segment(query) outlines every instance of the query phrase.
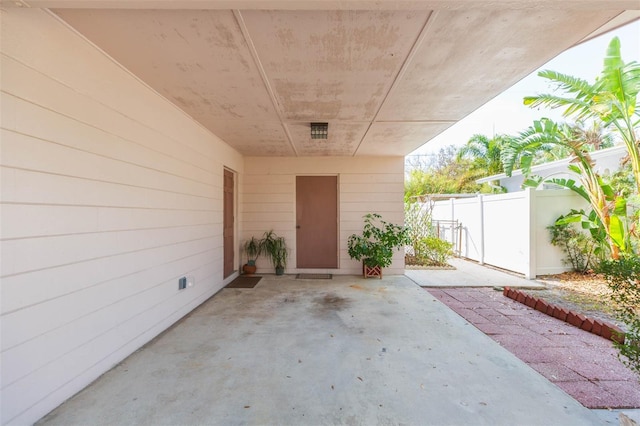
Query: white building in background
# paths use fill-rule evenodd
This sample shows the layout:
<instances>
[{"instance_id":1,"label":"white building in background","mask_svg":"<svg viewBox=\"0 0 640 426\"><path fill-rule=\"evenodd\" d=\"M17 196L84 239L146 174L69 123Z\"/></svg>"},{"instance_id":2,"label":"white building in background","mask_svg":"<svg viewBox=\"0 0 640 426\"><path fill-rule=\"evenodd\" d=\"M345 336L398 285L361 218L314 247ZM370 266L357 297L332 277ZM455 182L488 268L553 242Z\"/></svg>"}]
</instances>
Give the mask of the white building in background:
<instances>
[{"instance_id":1,"label":"white building in background","mask_svg":"<svg viewBox=\"0 0 640 426\"><path fill-rule=\"evenodd\" d=\"M595 170L602 175L613 173L620 167L622 159L628 154L625 145L619 145L613 147L595 151L590 154L595 163ZM567 158L531 167L531 174L541 176L544 180L554 178L578 178L567 168L572 158ZM509 177L504 173L483 178L475 181L480 184L487 183L497 186L504 187L508 193L520 191L525 178L521 169L513 171L512 176ZM552 184L545 184L543 183L539 189L550 189L557 187Z\"/></svg>"},{"instance_id":2,"label":"white building in background","mask_svg":"<svg viewBox=\"0 0 640 426\"><path fill-rule=\"evenodd\" d=\"M534 278L539 275L554 274L571 269L563 261L564 255L561 250L550 243L548 228L562 215L573 209L589 209L588 203L575 192L549 184L541 184L536 191L531 188L521 189L524 178L521 170L515 170L510 178L502 174L479 179L477 183L490 183L507 188L507 194L477 195L473 197L443 200L437 200L433 203L432 220L456 224L458 233L455 238L457 245L456 249L460 256L522 274L527 278ZM597 171L603 175L617 171L627 153L625 146L616 146L591 153ZM566 178L579 179L568 168L571 159L568 158L532 167L532 173L546 179L555 178Z\"/></svg>"}]
</instances>

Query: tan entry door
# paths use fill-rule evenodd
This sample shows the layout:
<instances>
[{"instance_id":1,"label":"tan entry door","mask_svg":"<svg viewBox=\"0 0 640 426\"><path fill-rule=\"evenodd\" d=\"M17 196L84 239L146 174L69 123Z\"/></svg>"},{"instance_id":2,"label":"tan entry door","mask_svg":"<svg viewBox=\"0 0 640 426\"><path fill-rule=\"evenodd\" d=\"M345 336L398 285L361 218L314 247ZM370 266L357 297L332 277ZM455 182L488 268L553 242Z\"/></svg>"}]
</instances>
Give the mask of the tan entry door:
<instances>
[{"instance_id":1,"label":"tan entry door","mask_svg":"<svg viewBox=\"0 0 640 426\"><path fill-rule=\"evenodd\" d=\"M224 172L224 179L223 218L223 251L224 255L223 266L223 274L225 279L234 272L234 176L232 172L225 169Z\"/></svg>"},{"instance_id":2,"label":"tan entry door","mask_svg":"<svg viewBox=\"0 0 640 426\"><path fill-rule=\"evenodd\" d=\"M338 264L337 193L337 176L296 176L296 205L297 233L296 237L297 249L297 268L337 268Z\"/></svg>"}]
</instances>

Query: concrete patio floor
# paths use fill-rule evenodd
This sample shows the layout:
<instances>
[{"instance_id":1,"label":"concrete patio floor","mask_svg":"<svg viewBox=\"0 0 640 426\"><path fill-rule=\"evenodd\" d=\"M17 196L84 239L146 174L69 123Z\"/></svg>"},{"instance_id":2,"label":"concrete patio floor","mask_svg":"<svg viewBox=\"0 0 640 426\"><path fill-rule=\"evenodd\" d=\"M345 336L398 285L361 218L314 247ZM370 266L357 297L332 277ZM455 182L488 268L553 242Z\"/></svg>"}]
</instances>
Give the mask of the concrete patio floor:
<instances>
[{"instance_id":1,"label":"concrete patio floor","mask_svg":"<svg viewBox=\"0 0 640 426\"><path fill-rule=\"evenodd\" d=\"M143 424L271 424L304 425L338 424L523 425L581 425L600 424L598 417L404 276L385 277L381 280L339 276L331 280L297 280L292 276L266 276L254 289L224 289L176 325L151 342L39 422L48 425Z\"/></svg>"}]
</instances>

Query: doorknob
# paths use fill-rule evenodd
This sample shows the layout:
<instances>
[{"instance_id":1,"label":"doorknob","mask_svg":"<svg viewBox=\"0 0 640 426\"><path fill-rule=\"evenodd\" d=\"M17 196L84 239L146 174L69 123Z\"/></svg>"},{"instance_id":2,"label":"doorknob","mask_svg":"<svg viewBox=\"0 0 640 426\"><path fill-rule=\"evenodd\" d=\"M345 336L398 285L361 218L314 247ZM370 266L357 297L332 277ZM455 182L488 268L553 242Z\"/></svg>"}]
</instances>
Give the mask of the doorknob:
<instances>
[{"instance_id":1,"label":"doorknob","mask_svg":"<svg viewBox=\"0 0 640 426\"><path fill-rule=\"evenodd\" d=\"M300 229L300 225L298 225L297 224L296 229Z\"/></svg>"}]
</instances>

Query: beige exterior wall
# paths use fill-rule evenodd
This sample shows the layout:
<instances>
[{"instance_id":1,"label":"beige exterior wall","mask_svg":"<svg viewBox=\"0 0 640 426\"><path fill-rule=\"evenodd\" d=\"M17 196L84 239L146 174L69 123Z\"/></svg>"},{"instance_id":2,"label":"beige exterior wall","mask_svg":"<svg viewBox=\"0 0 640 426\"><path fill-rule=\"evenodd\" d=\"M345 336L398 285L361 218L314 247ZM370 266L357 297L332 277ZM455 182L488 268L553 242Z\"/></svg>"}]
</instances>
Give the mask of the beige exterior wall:
<instances>
[{"instance_id":1,"label":"beige exterior wall","mask_svg":"<svg viewBox=\"0 0 640 426\"><path fill-rule=\"evenodd\" d=\"M361 263L351 260L347 252L347 240L350 234L362 232L363 223L362 216L368 213L379 213L388 222L403 224L404 220L403 201L404 157L376 157L362 158L342 157L274 158L252 157L246 159L244 181L242 188L241 213L242 241L252 236L260 237L265 231L272 229L279 235L284 236L291 252L286 273L309 272L345 274L358 274L362 272ZM339 219L339 269L316 270L298 269L296 263L296 216L295 183L297 175L338 175ZM404 270L404 251L398 251L394 256L393 264L384 270L384 274L402 274ZM272 268L264 257L258 260L258 272L272 272Z\"/></svg>"},{"instance_id":2,"label":"beige exterior wall","mask_svg":"<svg viewBox=\"0 0 640 426\"><path fill-rule=\"evenodd\" d=\"M222 187L224 166L242 173L243 158L46 11L13 8L0 11L2 23L1 138L1 304L2 424L29 424L41 417L225 286L222 269ZM187 275L195 284L178 292L178 278Z\"/></svg>"},{"instance_id":3,"label":"beige exterior wall","mask_svg":"<svg viewBox=\"0 0 640 426\"><path fill-rule=\"evenodd\" d=\"M286 237L292 249L288 273L298 272L295 262L295 177L299 175L338 175L339 184L339 269L325 272L359 275L362 266L348 257L345 244L349 235L362 230L362 215L371 212L381 213L386 221L403 223L403 157L355 158L251 158L245 159L45 10L12 9L2 10L1 59L0 231L1 407L1 424L29 424L40 418L217 292L237 275L222 279L222 189L224 167L237 171L236 250L245 238L272 229ZM384 274L403 273L403 252L397 252L393 264ZM194 286L178 291L178 278L186 275ZM270 273L272 268L261 259L261 271ZM238 252L234 264L239 267L243 262Z\"/></svg>"}]
</instances>

